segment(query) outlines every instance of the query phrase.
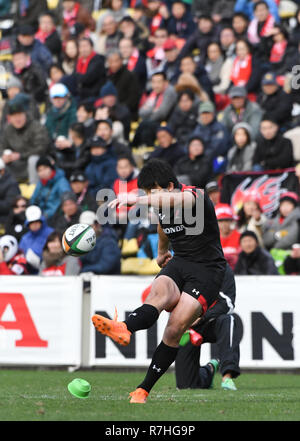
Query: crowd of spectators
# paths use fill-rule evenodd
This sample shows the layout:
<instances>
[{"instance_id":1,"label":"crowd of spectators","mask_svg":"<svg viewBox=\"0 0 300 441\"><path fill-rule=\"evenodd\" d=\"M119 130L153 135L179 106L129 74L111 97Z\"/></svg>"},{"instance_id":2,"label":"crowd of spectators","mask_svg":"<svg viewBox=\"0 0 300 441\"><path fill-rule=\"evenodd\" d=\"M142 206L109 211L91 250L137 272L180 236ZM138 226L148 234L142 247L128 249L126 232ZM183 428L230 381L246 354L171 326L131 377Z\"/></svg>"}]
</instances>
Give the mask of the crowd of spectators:
<instances>
[{"instance_id":1,"label":"crowd of spectators","mask_svg":"<svg viewBox=\"0 0 300 441\"><path fill-rule=\"evenodd\" d=\"M113 189L115 194L137 192L137 178L142 165L151 158L158 158L169 163L182 183L206 189L215 207L224 255L237 275L300 274L300 38L300 0L94 0L7 0L0 6L0 274L76 275L81 273L108 274L156 274L157 234L152 211L135 223L130 220L130 209L118 208L115 225L100 225L97 219L97 193L103 189ZM299 180L298 191L281 191L278 210L269 217L263 210L257 193L245 196L239 211L221 200L221 176L232 173L273 171L291 169ZM69 226L79 222L89 224L95 229L98 243L92 252L78 259L64 254L61 242L62 234Z\"/></svg>"}]
</instances>

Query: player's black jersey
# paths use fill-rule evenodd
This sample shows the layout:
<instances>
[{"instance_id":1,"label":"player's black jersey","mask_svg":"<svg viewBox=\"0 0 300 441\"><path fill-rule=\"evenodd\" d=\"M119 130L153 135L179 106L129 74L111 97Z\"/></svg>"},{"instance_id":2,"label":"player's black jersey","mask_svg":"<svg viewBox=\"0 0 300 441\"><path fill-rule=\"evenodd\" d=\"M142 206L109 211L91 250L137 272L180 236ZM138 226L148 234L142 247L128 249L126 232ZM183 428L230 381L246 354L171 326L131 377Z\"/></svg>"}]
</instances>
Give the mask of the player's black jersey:
<instances>
[{"instance_id":1,"label":"player's black jersey","mask_svg":"<svg viewBox=\"0 0 300 441\"><path fill-rule=\"evenodd\" d=\"M219 261L222 265L226 264L220 240L220 235L214 207L209 197L205 191L192 186L180 185L179 191L190 191L194 196L196 201L202 198L201 204L195 204L192 209L174 207L170 208L170 213L168 213L161 207L157 213L159 218L159 222L171 245L175 256L179 256L191 261L200 262L215 262ZM196 227L195 233L203 225L202 231L196 234L191 234L191 229ZM191 224L190 219L195 219L194 224Z\"/></svg>"}]
</instances>

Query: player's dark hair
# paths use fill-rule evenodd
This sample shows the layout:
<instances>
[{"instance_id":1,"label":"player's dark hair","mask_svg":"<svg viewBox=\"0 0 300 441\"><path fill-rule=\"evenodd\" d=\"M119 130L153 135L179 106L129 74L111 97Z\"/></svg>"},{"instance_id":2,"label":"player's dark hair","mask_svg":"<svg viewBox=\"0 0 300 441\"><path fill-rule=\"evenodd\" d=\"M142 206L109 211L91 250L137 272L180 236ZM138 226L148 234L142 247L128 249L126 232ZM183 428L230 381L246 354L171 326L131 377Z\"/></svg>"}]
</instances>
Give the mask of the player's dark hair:
<instances>
[{"instance_id":1,"label":"player's dark hair","mask_svg":"<svg viewBox=\"0 0 300 441\"><path fill-rule=\"evenodd\" d=\"M170 182L172 182L175 188L179 188L179 183L173 170L171 166L167 162L157 159L150 159L144 166L140 172L138 179L138 187L145 190L149 190L154 189L157 185L163 188L167 188Z\"/></svg>"}]
</instances>

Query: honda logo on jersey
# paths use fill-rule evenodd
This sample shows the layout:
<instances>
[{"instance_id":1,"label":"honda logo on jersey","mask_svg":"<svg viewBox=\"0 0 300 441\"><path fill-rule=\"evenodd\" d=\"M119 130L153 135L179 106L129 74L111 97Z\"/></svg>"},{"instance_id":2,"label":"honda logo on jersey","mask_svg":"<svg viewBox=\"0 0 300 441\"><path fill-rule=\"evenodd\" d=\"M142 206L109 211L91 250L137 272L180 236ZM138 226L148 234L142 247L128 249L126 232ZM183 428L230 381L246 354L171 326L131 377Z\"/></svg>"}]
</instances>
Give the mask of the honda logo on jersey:
<instances>
[{"instance_id":1,"label":"honda logo on jersey","mask_svg":"<svg viewBox=\"0 0 300 441\"><path fill-rule=\"evenodd\" d=\"M0 293L0 327L8 331L11 330L17 330L21 332L21 338L15 341L15 347L48 347L48 341L41 339L39 335L24 296L20 293ZM7 318L8 312L10 310L11 316Z\"/></svg>"}]
</instances>

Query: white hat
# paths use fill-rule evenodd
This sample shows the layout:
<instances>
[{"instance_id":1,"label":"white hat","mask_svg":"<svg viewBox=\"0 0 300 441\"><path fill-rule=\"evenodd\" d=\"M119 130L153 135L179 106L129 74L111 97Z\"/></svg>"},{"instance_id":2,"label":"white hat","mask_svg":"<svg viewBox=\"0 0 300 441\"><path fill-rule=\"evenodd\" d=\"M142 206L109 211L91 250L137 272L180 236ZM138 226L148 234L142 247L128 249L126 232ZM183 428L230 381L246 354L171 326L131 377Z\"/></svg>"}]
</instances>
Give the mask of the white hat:
<instances>
[{"instance_id":1,"label":"white hat","mask_svg":"<svg viewBox=\"0 0 300 441\"><path fill-rule=\"evenodd\" d=\"M13 236L9 235L5 235L0 238L0 248L2 251L4 255L4 262L8 262L17 254L18 250L18 244L17 239Z\"/></svg>"},{"instance_id":2,"label":"white hat","mask_svg":"<svg viewBox=\"0 0 300 441\"><path fill-rule=\"evenodd\" d=\"M25 212L26 219L28 223L41 220L42 215L42 211L41 210L38 206L32 205L27 208Z\"/></svg>"},{"instance_id":3,"label":"white hat","mask_svg":"<svg viewBox=\"0 0 300 441\"><path fill-rule=\"evenodd\" d=\"M96 219L96 213L92 211L88 210L86 211L85 211L81 214L79 219L79 223L90 225L92 225L95 223Z\"/></svg>"},{"instance_id":4,"label":"white hat","mask_svg":"<svg viewBox=\"0 0 300 441\"><path fill-rule=\"evenodd\" d=\"M63 84L61 83L57 83L52 86L50 90L50 98L62 97L66 97L69 93L69 91L67 87Z\"/></svg>"}]
</instances>

